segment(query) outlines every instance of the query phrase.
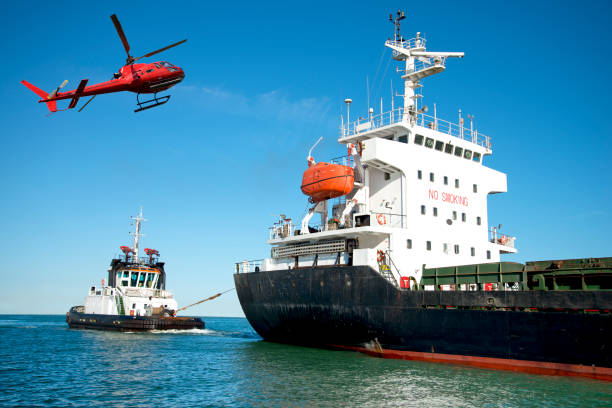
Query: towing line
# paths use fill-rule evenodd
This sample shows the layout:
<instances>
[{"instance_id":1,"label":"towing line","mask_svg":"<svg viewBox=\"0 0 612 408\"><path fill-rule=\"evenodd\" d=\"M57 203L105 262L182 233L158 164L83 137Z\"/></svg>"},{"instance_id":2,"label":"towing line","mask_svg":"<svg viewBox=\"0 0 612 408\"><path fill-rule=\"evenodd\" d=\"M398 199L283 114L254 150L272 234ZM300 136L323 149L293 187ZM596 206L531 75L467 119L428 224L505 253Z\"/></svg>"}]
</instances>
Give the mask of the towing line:
<instances>
[{"instance_id":1,"label":"towing line","mask_svg":"<svg viewBox=\"0 0 612 408\"><path fill-rule=\"evenodd\" d=\"M233 290L235 290L235 288L232 288L227 290L216 294L212 296L189 305L178 309L177 310L176 312L182 311L188 308L199 304L216 298L224 294Z\"/></svg>"}]
</instances>

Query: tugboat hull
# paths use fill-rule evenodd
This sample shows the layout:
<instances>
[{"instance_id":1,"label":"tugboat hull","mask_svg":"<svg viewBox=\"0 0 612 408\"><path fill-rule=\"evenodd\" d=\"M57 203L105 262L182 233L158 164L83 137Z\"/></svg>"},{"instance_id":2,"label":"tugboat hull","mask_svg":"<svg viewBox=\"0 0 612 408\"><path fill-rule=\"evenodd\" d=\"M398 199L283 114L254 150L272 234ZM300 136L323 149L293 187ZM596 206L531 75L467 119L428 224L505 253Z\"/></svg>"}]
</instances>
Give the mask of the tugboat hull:
<instances>
[{"instance_id":1,"label":"tugboat hull","mask_svg":"<svg viewBox=\"0 0 612 408\"><path fill-rule=\"evenodd\" d=\"M80 306L74 306L66 315L66 321L70 328L81 329L109 330L114 331L141 331L164 330L180 330L201 329L205 329L205 323L200 318L194 317L176 317L154 316L132 316L110 315L90 314L82 313L77 310Z\"/></svg>"}]
</instances>

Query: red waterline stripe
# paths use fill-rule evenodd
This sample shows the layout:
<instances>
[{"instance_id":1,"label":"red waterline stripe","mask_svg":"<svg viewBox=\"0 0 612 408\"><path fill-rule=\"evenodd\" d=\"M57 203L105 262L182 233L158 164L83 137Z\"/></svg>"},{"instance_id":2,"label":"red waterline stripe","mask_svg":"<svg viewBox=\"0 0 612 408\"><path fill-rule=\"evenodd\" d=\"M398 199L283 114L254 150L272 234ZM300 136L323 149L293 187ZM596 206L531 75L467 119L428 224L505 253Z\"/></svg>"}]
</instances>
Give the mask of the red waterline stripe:
<instances>
[{"instance_id":1,"label":"red waterline stripe","mask_svg":"<svg viewBox=\"0 0 612 408\"><path fill-rule=\"evenodd\" d=\"M576 376L592 378L607 381L612 381L612 368L571 364L556 363L485 357L406 351L402 351L386 349L382 349L382 351L371 350L366 348L337 345L330 345L332 348L346 350L357 351L371 356L384 358L421 361L464 365L481 368L520 372L543 375Z\"/></svg>"}]
</instances>

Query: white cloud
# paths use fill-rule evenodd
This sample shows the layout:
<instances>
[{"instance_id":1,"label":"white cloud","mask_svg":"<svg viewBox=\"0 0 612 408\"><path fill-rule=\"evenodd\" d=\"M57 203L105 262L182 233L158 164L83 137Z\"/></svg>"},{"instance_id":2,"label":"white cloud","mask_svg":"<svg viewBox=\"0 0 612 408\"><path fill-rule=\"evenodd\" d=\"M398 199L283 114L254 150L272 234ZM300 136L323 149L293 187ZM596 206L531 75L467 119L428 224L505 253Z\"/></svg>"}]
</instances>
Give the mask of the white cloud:
<instances>
[{"instance_id":1,"label":"white cloud","mask_svg":"<svg viewBox=\"0 0 612 408\"><path fill-rule=\"evenodd\" d=\"M273 90L265 93L249 96L242 94L234 93L217 86L181 86L181 90L200 96L196 99L208 109L214 110L233 115L263 118L273 118L277 120L304 121L323 121L330 120L327 116L330 108L330 97L319 97L301 98L293 100L280 90Z\"/></svg>"}]
</instances>

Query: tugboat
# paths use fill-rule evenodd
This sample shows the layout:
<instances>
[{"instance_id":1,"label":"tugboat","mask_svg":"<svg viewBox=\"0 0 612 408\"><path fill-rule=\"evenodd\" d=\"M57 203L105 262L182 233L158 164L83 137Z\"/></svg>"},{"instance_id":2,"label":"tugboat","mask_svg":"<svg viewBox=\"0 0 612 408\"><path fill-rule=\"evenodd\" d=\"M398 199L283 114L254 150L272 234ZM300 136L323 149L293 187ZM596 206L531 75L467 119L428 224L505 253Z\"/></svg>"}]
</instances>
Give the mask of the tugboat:
<instances>
[{"instance_id":1,"label":"tugboat","mask_svg":"<svg viewBox=\"0 0 612 408\"><path fill-rule=\"evenodd\" d=\"M163 262L159 262L159 253L156 249L145 248L146 257L139 257L139 243L141 224L143 220L141 207L139 215L131 218L135 221L134 243L132 247L122 246L120 248L124 255L120 258L113 259L108 270L108 286L102 278L102 287L91 287L85 301L85 305L73 306L66 315L66 321L71 328L125 331L177 330L203 329L205 324L199 317L176 317L177 303L172 293L166 290L166 275Z\"/></svg>"},{"instance_id":2,"label":"tugboat","mask_svg":"<svg viewBox=\"0 0 612 408\"><path fill-rule=\"evenodd\" d=\"M612 382L612 257L540 261L521 263L503 262L500 255L517 253L517 239L488 224L487 203L489 195L507 192L507 175L484 165L483 161L492 154L491 137L476 130L471 115L466 127L460 110L457 124L438 118L435 104L431 115L421 101L423 79L444 72L448 58L464 56L462 52L430 52L422 34L406 40L399 32L404 13L399 11L394 20L395 36L384 43L403 66L400 70L404 81L403 106L384 111L376 112L368 106L368 114L350 122L348 97L346 117L342 119L338 142L348 148L348 154L327 164L315 164L310 150L301 188L312 204L298 226L284 215L269 230L270 257L260 260L238 262L234 276L236 291L247 320L266 341L353 350L380 357L459 364L532 373L591 377Z\"/></svg>"}]
</instances>

